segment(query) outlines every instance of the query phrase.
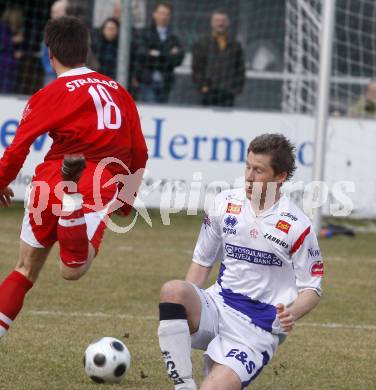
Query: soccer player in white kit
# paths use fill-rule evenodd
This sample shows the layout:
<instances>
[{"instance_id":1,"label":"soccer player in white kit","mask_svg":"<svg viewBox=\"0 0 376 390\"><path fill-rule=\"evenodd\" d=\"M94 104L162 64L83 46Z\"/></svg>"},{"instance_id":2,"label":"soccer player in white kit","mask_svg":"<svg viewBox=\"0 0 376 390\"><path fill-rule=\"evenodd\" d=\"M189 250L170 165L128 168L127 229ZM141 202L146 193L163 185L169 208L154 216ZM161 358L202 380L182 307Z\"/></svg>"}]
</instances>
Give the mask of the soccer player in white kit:
<instances>
[{"instance_id":1,"label":"soccer player in white kit","mask_svg":"<svg viewBox=\"0 0 376 390\"><path fill-rule=\"evenodd\" d=\"M191 347L204 350L206 376L200 387L201 390L237 390L247 387L259 374L276 352L278 346L293 328L296 321L313 309L319 303L321 292L321 281L323 274L323 263L316 236L309 219L292 201L280 192L282 184L291 178L295 169L294 146L281 134L265 134L255 138L249 145L245 173L245 188L224 191L218 194L211 209L204 219L193 256L193 260L184 281L169 281L162 287L160 295L160 323L158 331L159 342L169 376L177 390L191 390L198 389L192 377ZM217 282L207 289L203 289L215 261L221 261Z\"/></svg>"}]
</instances>

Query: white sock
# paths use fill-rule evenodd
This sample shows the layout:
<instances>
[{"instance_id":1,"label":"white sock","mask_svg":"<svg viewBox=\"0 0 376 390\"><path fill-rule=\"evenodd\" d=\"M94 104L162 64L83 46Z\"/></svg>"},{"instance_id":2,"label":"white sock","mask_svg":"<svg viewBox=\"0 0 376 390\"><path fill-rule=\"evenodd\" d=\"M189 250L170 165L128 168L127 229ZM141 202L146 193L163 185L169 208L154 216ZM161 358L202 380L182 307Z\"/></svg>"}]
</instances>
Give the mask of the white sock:
<instances>
[{"instance_id":1,"label":"white sock","mask_svg":"<svg viewBox=\"0 0 376 390\"><path fill-rule=\"evenodd\" d=\"M168 375L174 383L176 390L197 390L197 387L192 377L191 346L191 339L187 319L175 319L171 320L161 320L158 330L159 343L167 370Z\"/></svg>"},{"instance_id":2,"label":"white sock","mask_svg":"<svg viewBox=\"0 0 376 390\"><path fill-rule=\"evenodd\" d=\"M67 213L69 212L73 212L82 208L83 198L83 197L80 193L76 193L66 194L66 192L63 196L62 203L62 211Z\"/></svg>"}]
</instances>

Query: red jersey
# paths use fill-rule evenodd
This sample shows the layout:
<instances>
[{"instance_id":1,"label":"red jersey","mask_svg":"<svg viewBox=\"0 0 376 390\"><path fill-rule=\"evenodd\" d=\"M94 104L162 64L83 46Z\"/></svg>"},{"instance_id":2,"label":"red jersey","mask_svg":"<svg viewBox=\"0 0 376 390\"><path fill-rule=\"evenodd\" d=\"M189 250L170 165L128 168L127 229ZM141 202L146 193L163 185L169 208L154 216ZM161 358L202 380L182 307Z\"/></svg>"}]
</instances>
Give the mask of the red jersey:
<instances>
[{"instance_id":1,"label":"red jersey","mask_svg":"<svg viewBox=\"0 0 376 390\"><path fill-rule=\"evenodd\" d=\"M47 132L53 141L51 148L45 157L45 161L62 159L64 155L77 154L83 154L87 161L97 162L107 157L113 157L122 161L132 173L145 166L147 158L147 149L135 103L128 93L116 81L85 67L70 70L60 75L56 80L33 95L26 106L19 126L12 144L6 149L0 161L0 188L4 188L15 179L27 156L31 145L37 137ZM118 163L107 167L114 175L118 173L127 173Z\"/></svg>"}]
</instances>

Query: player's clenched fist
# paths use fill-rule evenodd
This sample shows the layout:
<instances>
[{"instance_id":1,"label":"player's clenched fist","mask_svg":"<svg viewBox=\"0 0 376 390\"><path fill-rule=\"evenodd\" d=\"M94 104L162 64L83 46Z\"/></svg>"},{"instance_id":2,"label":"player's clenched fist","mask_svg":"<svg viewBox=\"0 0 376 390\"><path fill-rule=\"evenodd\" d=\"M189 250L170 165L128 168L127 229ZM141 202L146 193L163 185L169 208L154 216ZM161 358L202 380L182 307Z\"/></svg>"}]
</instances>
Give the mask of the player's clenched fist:
<instances>
[{"instance_id":1,"label":"player's clenched fist","mask_svg":"<svg viewBox=\"0 0 376 390\"><path fill-rule=\"evenodd\" d=\"M278 304L276 305L277 313L277 318L279 319L281 327L284 332L290 332L293 328L295 324L295 321L293 315L289 309L287 308L282 304Z\"/></svg>"},{"instance_id":2,"label":"player's clenched fist","mask_svg":"<svg viewBox=\"0 0 376 390\"><path fill-rule=\"evenodd\" d=\"M3 207L9 207L11 203L11 198L15 196L14 195L13 190L8 187L5 188L1 189L0 190L0 206Z\"/></svg>"}]
</instances>

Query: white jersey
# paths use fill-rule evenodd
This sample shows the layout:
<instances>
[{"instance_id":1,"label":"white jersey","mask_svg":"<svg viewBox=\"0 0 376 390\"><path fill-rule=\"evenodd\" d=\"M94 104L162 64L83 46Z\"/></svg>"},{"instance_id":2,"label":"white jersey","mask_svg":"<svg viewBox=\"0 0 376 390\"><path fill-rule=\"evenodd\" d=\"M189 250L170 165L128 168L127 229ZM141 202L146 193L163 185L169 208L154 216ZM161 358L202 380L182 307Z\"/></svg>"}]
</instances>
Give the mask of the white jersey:
<instances>
[{"instance_id":1,"label":"white jersey","mask_svg":"<svg viewBox=\"0 0 376 390\"><path fill-rule=\"evenodd\" d=\"M210 267L217 261L222 261L217 281L210 291L222 301L224 305L233 309L256 325L269 332L273 332L276 313L275 305L281 303L288 305L294 301L300 291L311 289L321 295L321 278L323 274L323 263L316 236L309 219L291 200L284 196L268 210L256 215L253 210L244 189L235 189L222 192L216 196L213 206L204 220L194 252L193 261L201 266Z\"/></svg>"}]
</instances>

